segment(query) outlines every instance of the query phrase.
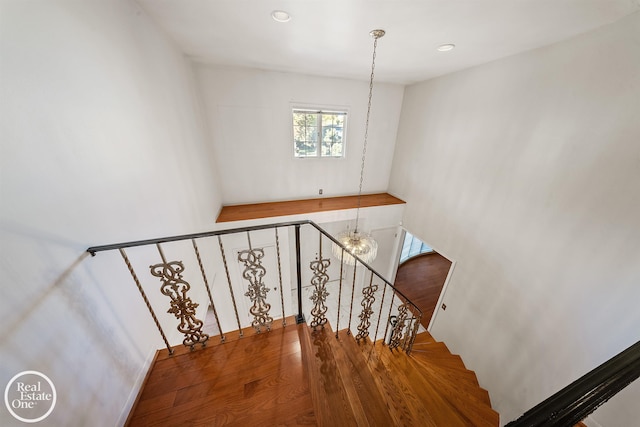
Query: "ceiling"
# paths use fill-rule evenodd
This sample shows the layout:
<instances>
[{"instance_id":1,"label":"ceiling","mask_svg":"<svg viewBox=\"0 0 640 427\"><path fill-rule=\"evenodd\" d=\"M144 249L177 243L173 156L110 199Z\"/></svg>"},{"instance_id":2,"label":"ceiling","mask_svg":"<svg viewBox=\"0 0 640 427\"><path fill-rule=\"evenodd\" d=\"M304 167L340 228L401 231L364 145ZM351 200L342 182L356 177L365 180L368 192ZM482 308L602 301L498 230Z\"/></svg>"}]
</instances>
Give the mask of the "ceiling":
<instances>
[{"instance_id":1,"label":"ceiling","mask_svg":"<svg viewBox=\"0 0 640 427\"><path fill-rule=\"evenodd\" d=\"M136 0L142 7L175 42L183 52L195 61L209 64L228 65L363 80L369 79L373 41L369 34L371 29L382 28L388 33L378 41L376 64L376 81L410 84L560 41L613 22L640 9L640 0ZM273 10L285 10L291 15L291 21L284 23L276 22L270 17ZM438 52L435 48L444 43L454 43L457 47L449 52Z\"/></svg>"}]
</instances>

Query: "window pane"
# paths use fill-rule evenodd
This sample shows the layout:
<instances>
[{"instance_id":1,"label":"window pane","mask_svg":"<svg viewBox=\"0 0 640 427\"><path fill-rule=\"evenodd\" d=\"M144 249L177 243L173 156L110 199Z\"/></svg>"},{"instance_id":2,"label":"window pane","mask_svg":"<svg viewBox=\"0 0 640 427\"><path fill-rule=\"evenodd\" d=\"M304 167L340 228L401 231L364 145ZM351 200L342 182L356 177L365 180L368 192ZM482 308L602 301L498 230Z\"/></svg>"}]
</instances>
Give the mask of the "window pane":
<instances>
[{"instance_id":1,"label":"window pane","mask_svg":"<svg viewBox=\"0 0 640 427\"><path fill-rule=\"evenodd\" d=\"M343 138L344 118L343 114L326 114L322 114L322 150L321 155L327 157L341 157L343 154Z\"/></svg>"},{"instance_id":2,"label":"window pane","mask_svg":"<svg viewBox=\"0 0 640 427\"><path fill-rule=\"evenodd\" d=\"M308 157L317 156L318 134L318 122L317 115L313 113L303 112L294 112L293 117L294 127L293 125L294 135L294 155L297 157Z\"/></svg>"},{"instance_id":3,"label":"window pane","mask_svg":"<svg viewBox=\"0 0 640 427\"><path fill-rule=\"evenodd\" d=\"M401 253L400 260L400 264L415 256L420 254L429 252L433 252L433 249L408 232L405 232L405 236Z\"/></svg>"}]
</instances>

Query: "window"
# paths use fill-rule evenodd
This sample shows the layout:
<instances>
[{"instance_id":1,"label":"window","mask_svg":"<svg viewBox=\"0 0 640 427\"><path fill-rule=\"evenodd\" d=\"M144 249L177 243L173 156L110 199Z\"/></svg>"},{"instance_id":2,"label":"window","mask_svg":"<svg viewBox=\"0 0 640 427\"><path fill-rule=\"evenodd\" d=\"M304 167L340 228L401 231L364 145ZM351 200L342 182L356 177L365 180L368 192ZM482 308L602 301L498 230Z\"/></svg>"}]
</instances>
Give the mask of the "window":
<instances>
[{"instance_id":1,"label":"window","mask_svg":"<svg viewBox=\"0 0 640 427\"><path fill-rule=\"evenodd\" d=\"M315 110L293 109L294 156L298 158L315 157L344 157L346 117L347 111L321 111Z\"/></svg>"},{"instance_id":2,"label":"window","mask_svg":"<svg viewBox=\"0 0 640 427\"><path fill-rule=\"evenodd\" d=\"M406 232L401 253L400 259L400 263L404 262L411 258L424 253L433 252L433 249L408 232Z\"/></svg>"}]
</instances>

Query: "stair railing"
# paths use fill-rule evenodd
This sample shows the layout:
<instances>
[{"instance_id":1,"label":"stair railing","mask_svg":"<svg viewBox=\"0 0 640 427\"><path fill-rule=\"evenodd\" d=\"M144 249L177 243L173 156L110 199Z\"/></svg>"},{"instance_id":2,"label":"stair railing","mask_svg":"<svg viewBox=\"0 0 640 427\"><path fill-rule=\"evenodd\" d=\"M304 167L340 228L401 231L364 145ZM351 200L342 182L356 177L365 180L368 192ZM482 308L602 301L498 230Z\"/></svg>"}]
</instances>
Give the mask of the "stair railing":
<instances>
[{"instance_id":1,"label":"stair railing","mask_svg":"<svg viewBox=\"0 0 640 427\"><path fill-rule=\"evenodd\" d=\"M506 427L562 427L575 425L584 419L612 397L640 376L640 341L625 350L583 376L526 412L518 419L507 424Z\"/></svg>"},{"instance_id":2,"label":"stair railing","mask_svg":"<svg viewBox=\"0 0 640 427\"><path fill-rule=\"evenodd\" d=\"M330 320L335 322L336 335L342 326L357 339L382 340L391 349L401 349L410 354L419 327L422 311L369 265L354 255L355 265L345 263L345 248L332 236L312 221L304 220L175 236L90 247L86 250L94 256L99 252L118 250L169 352L173 354L172 342L176 339L165 334L165 327L173 315L178 322L177 329L184 345L192 349L197 345L205 346L214 332L224 343L227 333L237 330L240 338L249 325L258 333L270 330L274 321L280 319L286 328L286 318L294 315L297 323L308 321L312 329L323 328ZM215 325L206 325L202 319L204 306L211 311ZM148 276L138 274L145 260L149 263ZM327 249L328 245L337 246L340 260ZM156 311L169 298L169 308Z\"/></svg>"}]
</instances>

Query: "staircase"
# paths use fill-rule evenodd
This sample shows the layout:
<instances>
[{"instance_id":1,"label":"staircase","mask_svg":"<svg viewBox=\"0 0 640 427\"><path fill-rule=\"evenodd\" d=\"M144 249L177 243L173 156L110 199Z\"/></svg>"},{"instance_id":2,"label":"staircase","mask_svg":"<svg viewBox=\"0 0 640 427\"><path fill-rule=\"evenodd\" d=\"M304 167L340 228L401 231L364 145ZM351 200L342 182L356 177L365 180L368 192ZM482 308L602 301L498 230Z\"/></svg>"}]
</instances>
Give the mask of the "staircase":
<instances>
[{"instance_id":1,"label":"staircase","mask_svg":"<svg viewBox=\"0 0 640 427\"><path fill-rule=\"evenodd\" d=\"M417 336L412 353L409 357L403 352L390 350L382 342L372 343L365 339L357 341L345 330L338 332L338 338L327 328L315 331L305 328L301 340L306 358L306 366L312 378L317 378L317 389L312 393L315 412L320 425L344 426L348 425L375 426L498 426L500 417L491 407L488 392L479 386L474 373L466 369L460 357L450 353L445 344L434 340L427 331ZM327 373L331 373L331 381L323 381Z\"/></svg>"},{"instance_id":2,"label":"staircase","mask_svg":"<svg viewBox=\"0 0 640 427\"><path fill-rule=\"evenodd\" d=\"M244 337L228 335L225 342L194 351L179 346L171 357L166 350L161 349L129 418L128 426L206 425L211 426L234 425L312 425L338 427L347 426L498 426L500 416L491 409L488 393L479 386L473 372L467 370L459 357L450 353L445 345L436 341L426 332L418 335L411 355L365 339L357 341L343 329L337 335L328 327L314 331L306 324L295 325L290 317L285 328L275 324L271 331L255 334L252 327L243 331Z\"/></svg>"},{"instance_id":3,"label":"staircase","mask_svg":"<svg viewBox=\"0 0 640 427\"><path fill-rule=\"evenodd\" d=\"M466 369L460 357L451 354L443 343L436 342L427 332L419 333L423 312L390 282L356 257L354 263L345 261L346 248L313 221L303 220L88 247L89 254L118 250L167 348L158 351L128 418L127 425L162 426L254 426L316 425L336 427L351 426L498 426L500 416L491 409L488 393L479 387L474 373ZM507 425L515 427L565 427L578 422L640 376L640 341L549 397ZM164 326L173 315L178 321L177 329L183 336L183 346L175 346L178 338L165 335ZM344 330L334 335L328 324L334 320L365 337L357 341ZM155 285L137 273L136 265L154 260L148 271ZM160 280L160 293L169 299L169 309L160 306L157 295L149 299L147 292L158 292L156 281ZM207 324L196 317L199 307L208 306L214 316ZM189 282L202 284L194 299L186 293L193 287ZM341 252L336 256L323 251L323 241ZM260 247L252 246L251 235L260 234ZM389 341L390 345L368 341L370 336ZM132 261L126 253L128 248L137 248ZM319 330L312 331L303 322L305 318ZM236 297L245 299L240 312ZM208 277L225 277L210 284ZM164 247L170 247L171 258L166 257ZM270 250L271 263L267 270L267 254ZM286 299L284 289L295 294ZM285 319L285 313L298 313ZM303 275L303 264L310 267ZM166 313L162 319L155 313Z\"/></svg>"}]
</instances>

